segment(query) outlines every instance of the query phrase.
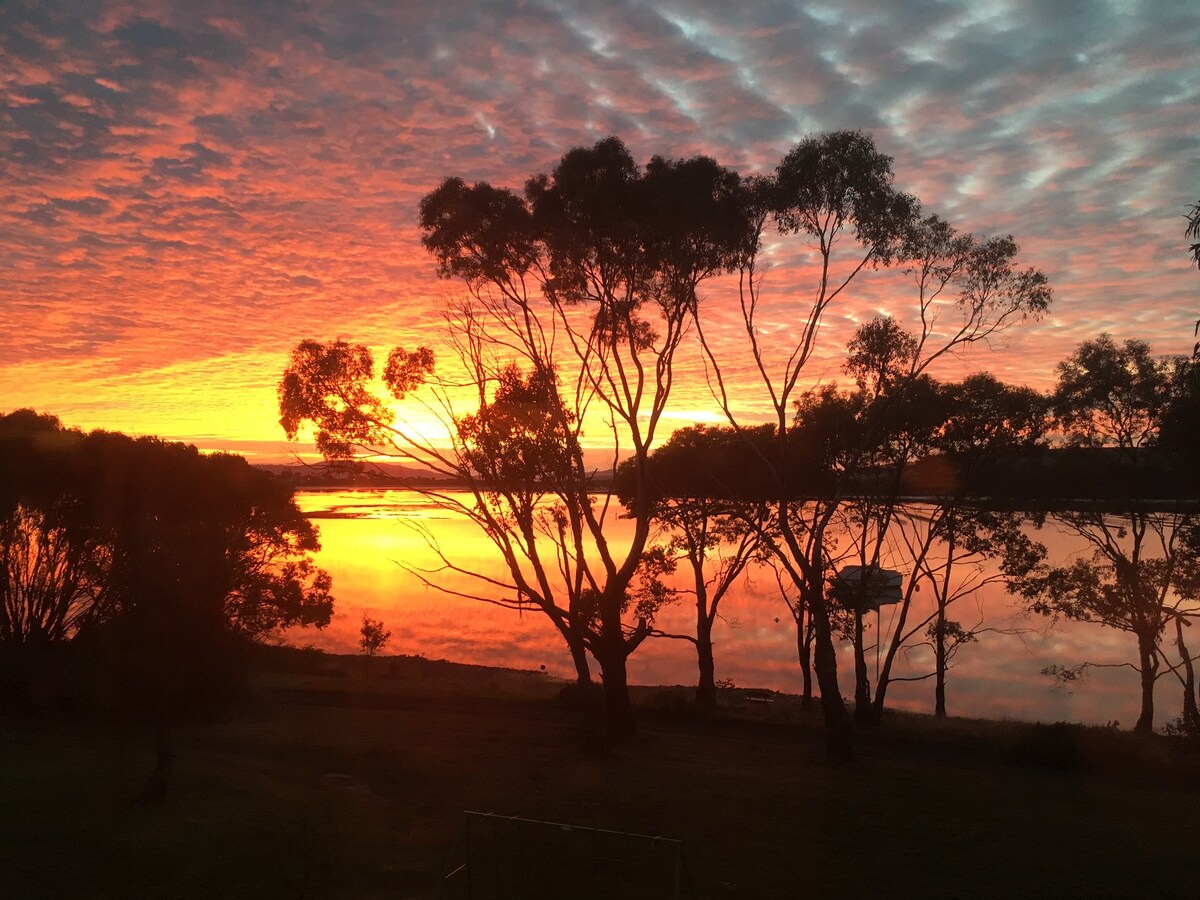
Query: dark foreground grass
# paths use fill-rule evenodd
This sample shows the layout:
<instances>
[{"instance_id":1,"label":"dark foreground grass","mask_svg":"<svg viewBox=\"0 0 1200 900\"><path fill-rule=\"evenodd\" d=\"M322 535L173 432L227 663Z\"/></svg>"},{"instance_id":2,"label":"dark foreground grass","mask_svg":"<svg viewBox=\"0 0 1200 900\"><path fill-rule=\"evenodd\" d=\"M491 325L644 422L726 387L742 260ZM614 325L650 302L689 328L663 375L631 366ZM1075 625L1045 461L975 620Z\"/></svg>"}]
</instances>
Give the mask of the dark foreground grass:
<instances>
[{"instance_id":1,"label":"dark foreground grass","mask_svg":"<svg viewBox=\"0 0 1200 900\"><path fill-rule=\"evenodd\" d=\"M820 726L785 697L766 704L729 691L722 714L706 717L691 709L685 688L639 692L641 733L629 745L587 750L574 714L553 700L558 687L537 676L408 660L381 664L368 682L354 666L344 675L273 676L261 691L266 703L253 717L181 731L172 790L165 804L148 808L128 803L152 765L148 740L50 721L6 720L0 728L0 895L7 897L434 897L468 809L682 839L694 897L1110 897L1197 896L1196 816L1200 766L1184 747L1160 739L1145 745L1114 731L895 717L885 729L859 732L859 759L835 768L823 763ZM577 891L563 895L560 880L538 875L538 840L523 843L520 897L642 896L635 888L596 894L596 871L584 872ZM442 897L464 896L462 875L444 885ZM558 860L563 846L546 840Z\"/></svg>"}]
</instances>

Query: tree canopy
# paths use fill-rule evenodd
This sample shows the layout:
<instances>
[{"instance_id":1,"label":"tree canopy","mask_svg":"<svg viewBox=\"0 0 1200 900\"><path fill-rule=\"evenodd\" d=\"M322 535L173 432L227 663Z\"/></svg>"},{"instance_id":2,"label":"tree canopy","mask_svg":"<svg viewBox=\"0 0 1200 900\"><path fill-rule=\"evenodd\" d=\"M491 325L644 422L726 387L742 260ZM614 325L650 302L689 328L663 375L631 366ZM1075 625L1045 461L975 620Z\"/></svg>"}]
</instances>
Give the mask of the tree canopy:
<instances>
[{"instance_id":1,"label":"tree canopy","mask_svg":"<svg viewBox=\"0 0 1200 900\"><path fill-rule=\"evenodd\" d=\"M900 421L921 410L933 362L1044 313L1051 296L1043 273L1019 266L1013 237L978 238L922 213L917 199L895 187L891 159L860 131L808 136L789 151L771 176L743 178L706 156L680 160L654 156L643 168L616 137L568 150L550 172L531 176L520 191L449 176L422 199L417 222L439 276L460 282L467 296L448 305L442 346L393 349L382 378L392 398L374 392L374 360L367 348L340 342L301 341L280 383L281 423L290 438L311 424L320 450L330 459L388 453L466 485L470 500L429 489L436 502L455 508L480 526L503 558L503 576L465 570L443 552L441 570L476 580L476 589L453 591L517 609L533 606L544 612L568 644L581 682L590 681L589 656L600 664L612 731L629 731L632 723L625 681L626 659L652 631L655 603L667 602L650 542L656 505L665 495L668 466L654 471L650 450L659 445L676 374L676 352L693 333L713 389L753 479L752 490L774 504L774 520L759 532L813 614L818 672L835 745L846 750L829 613L824 600L826 529L843 500L886 455L922 439ZM812 385L805 376L827 311L866 269L887 267L913 284L916 300L908 317L881 317L862 330L855 349L857 397ZM735 387L741 397L760 388L773 421L739 421L723 361L707 331L712 319L701 285L731 272L752 365ZM811 260L815 286L783 344L761 328L765 297L759 265L769 227L789 249ZM619 473L632 536L618 547L611 539L609 500L591 491ZM421 404L445 425L445 439L434 440L408 424L395 398ZM817 512L802 503L817 493L826 499Z\"/></svg>"},{"instance_id":2,"label":"tree canopy","mask_svg":"<svg viewBox=\"0 0 1200 900\"><path fill-rule=\"evenodd\" d=\"M141 617L154 618L166 631L157 640L175 643L195 640L183 619L210 622L213 628L250 640L265 640L286 627L327 624L332 611L329 576L314 566L311 556L319 547L316 529L296 507L289 488L234 455L199 453L194 447L106 432L83 433L63 428L57 419L21 409L0 419L0 557L5 563L0 585L4 602L0 628L0 647L32 641L64 641Z\"/></svg>"}]
</instances>

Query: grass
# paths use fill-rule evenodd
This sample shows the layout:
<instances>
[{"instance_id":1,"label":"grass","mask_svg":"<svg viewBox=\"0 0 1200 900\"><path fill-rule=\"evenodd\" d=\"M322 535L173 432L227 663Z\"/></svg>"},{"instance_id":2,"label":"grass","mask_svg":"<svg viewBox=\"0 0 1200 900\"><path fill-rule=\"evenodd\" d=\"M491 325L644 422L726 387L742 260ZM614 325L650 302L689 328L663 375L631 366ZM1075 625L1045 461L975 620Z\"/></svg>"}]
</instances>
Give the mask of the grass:
<instances>
[{"instance_id":1,"label":"grass","mask_svg":"<svg viewBox=\"0 0 1200 900\"><path fill-rule=\"evenodd\" d=\"M823 762L819 721L800 712L793 697L751 703L741 691L725 691L722 712L712 717L692 709L686 688L641 689L636 694L641 732L631 743L603 751L585 749L575 714L554 701L559 686L542 676L415 660L377 660L368 679L358 659L326 661L324 672L265 674L259 689L265 703L253 716L182 730L170 796L162 806L142 807L128 803L152 765L148 738L48 720L6 720L0 731L0 895L18 897L434 897L468 809L683 839L690 884L698 897L1051 897L1195 895L1194 816L1200 793L1200 759L1172 740L1139 741L1113 730L893 716L883 729L859 731L857 762L836 768ZM553 879L530 865L522 896L562 896ZM590 892L592 872L569 897L615 896ZM526 861L538 858L536 841L521 846Z\"/></svg>"}]
</instances>

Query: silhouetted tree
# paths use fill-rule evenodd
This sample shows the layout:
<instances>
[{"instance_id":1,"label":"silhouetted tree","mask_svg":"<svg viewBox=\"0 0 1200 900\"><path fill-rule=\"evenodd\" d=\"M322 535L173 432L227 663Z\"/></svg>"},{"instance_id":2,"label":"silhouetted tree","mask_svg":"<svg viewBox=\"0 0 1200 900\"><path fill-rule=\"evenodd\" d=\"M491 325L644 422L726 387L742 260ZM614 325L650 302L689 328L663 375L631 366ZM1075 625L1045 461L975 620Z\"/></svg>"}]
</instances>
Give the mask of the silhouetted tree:
<instances>
[{"instance_id":1,"label":"silhouetted tree","mask_svg":"<svg viewBox=\"0 0 1200 900\"><path fill-rule=\"evenodd\" d=\"M979 626L966 628L946 615L950 606L990 584L1005 583L1040 562L1045 549L1024 534L1022 514L998 493L998 481L988 475L1038 444L1046 430L1045 401L1036 391L1002 384L988 374L976 374L959 382L939 386L929 405L936 408L923 456L910 466L900 492L916 500L901 502L896 517L897 543L904 545L911 570L905 582L880 672L872 712L873 721L880 720L891 673L898 652L914 638L926 638L934 653L934 672L905 679L935 678L935 716L946 716L945 682L951 658L958 647L974 641ZM915 592L923 586L934 599L932 611L916 621L909 622Z\"/></svg>"},{"instance_id":2,"label":"silhouetted tree","mask_svg":"<svg viewBox=\"0 0 1200 900\"><path fill-rule=\"evenodd\" d=\"M282 422L289 436L310 421L325 455L344 458L359 450L388 452L454 478L469 492L466 502L446 492L429 492L435 501L477 522L504 560L503 578L461 569L447 553L442 563L480 586L466 595L513 608L538 608L554 623L572 653L580 681L589 681L588 652L600 665L610 734L628 734L634 726L627 688L626 661L650 632L655 604L668 600L659 578L662 561L647 553L651 514L645 470L673 384L675 354L699 302L698 288L705 280L735 265L748 233L736 175L704 157L678 161L656 157L641 171L619 139L611 138L566 153L552 173L530 179L523 194L449 177L420 203L420 229L441 276L462 282L470 298L448 311L446 340L454 361L435 372L432 350L392 351L383 378L394 398L402 398L422 385L446 428L445 443L437 445L395 417L381 399L369 396L370 356L364 347L306 342L297 347L280 387ZM590 437L606 434L612 469L628 453L635 471L628 543L613 540L609 502L593 495L596 473L584 458L584 428ZM451 386L455 381L470 384L470 401Z\"/></svg>"},{"instance_id":3,"label":"silhouetted tree","mask_svg":"<svg viewBox=\"0 0 1200 900\"><path fill-rule=\"evenodd\" d=\"M1157 445L1170 454L1179 471L1192 475L1193 482L1200 471L1200 355L1193 355L1192 359L1176 360L1173 365L1168 391L1168 401L1162 410Z\"/></svg>"},{"instance_id":4,"label":"silhouetted tree","mask_svg":"<svg viewBox=\"0 0 1200 900\"><path fill-rule=\"evenodd\" d=\"M855 376L857 388L846 396L849 407L855 410L853 425L839 430L845 442L845 472L855 474L855 482L838 501L838 513L832 521L847 538L849 547L841 562L852 560L866 573L880 570L897 514L903 506L902 495L906 472L918 460L928 454L944 418L938 385L925 374L913 374L919 351L917 339L901 330L891 317L879 317L861 326L850 343L846 370ZM870 682L864 644L867 612L874 607L869 600L874 588L871 578L861 578L854 587L835 577L833 599L853 614L853 648L855 667L855 719L868 722L872 717Z\"/></svg>"},{"instance_id":5,"label":"silhouetted tree","mask_svg":"<svg viewBox=\"0 0 1200 900\"><path fill-rule=\"evenodd\" d=\"M109 546L90 513L76 463L83 434L63 428L55 417L39 415L27 409L0 416L0 647L11 653L17 644L32 648L69 639L85 621L103 616L106 610Z\"/></svg>"},{"instance_id":6,"label":"silhouetted tree","mask_svg":"<svg viewBox=\"0 0 1200 900\"><path fill-rule=\"evenodd\" d=\"M391 632L385 629L383 621L372 619L363 614L360 632L361 637L359 644L363 652L369 657L373 657L384 647L391 637Z\"/></svg>"},{"instance_id":7,"label":"silhouetted tree","mask_svg":"<svg viewBox=\"0 0 1200 900\"><path fill-rule=\"evenodd\" d=\"M369 678L371 661L390 639L391 632L385 629L383 621L369 618L365 613L361 621L359 646L364 655L364 671Z\"/></svg>"},{"instance_id":8,"label":"silhouetted tree","mask_svg":"<svg viewBox=\"0 0 1200 900\"><path fill-rule=\"evenodd\" d=\"M740 307L755 366L772 405L777 445L765 462L776 469L775 539L764 545L776 555L812 616L814 631L814 666L821 693L830 757L849 758L852 753L849 718L841 699L828 605L825 595L825 531L829 520L823 509L813 520L802 516L804 508L793 499L788 433L801 375L816 350L816 340L825 311L864 268L892 261L916 211L916 200L892 188L891 160L877 151L869 137L857 132L838 132L804 140L787 154L771 180L762 182L746 201L760 232L772 220L783 234L804 234L818 262L819 274L808 316L792 344L780 371L775 374L757 324L761 285L756 266L759 242L755 241L741 261L739 283ZM711 345L704 341L714 371L719 398L732 425L738 422ZM857 249L843 255L844 238L853 236Z\"/></svg>"},{"instance_id":9,"label":"silhouetted tree","mask_svg":"<svg viewBox=\"0 0 1200 900\"><path fill-rule=\"evenodd\" d=\"M676 430L668 441L650 455L648 475L652 493L652 515L666 542L665 553L687 564L691 586L684 592L692 595L695 611L695 634L662 636L685 639L696 647L698 668L697 705L710 708L716 706L716 683L712 633L722 600L757 555L757 531L744 523L749 517L763 518L767 509L761 498L761 485L755 486L753 472L757 461L733 431L697 425ZM636 478L634 466L628 462L619 467L614 489L624 504L633 503Z\"/></svg>"},{"instance_id":10,"label":"silhouetted tree","mask_svg":"<svg viewBox=\"0 0 1200 900\"><path fill-rule=\"evenodd\" d=\"M0 533L5 566L0 592L21 615L4 617L19 624L5 640L67 643L85 666L91 686L108 685L107 706L125 716L154 726L159 763L142 797L155 800L165 792L171 761L170 727L182 718L229 703L240 677L247 643L265 640L287 626L327 624L332 610L329 576L312 565L311 554L319 548L316 530L295 506L290 489L240 458L222 454L202 455L193 447L102 432L86 435L62 429L56 420L22 411L0 420L0 452L7 463L0 490L8 517ZM24 428L25 440L12 439Z\"/></svg>"},{"instance_id":11,"label":"silhouetted tree","mask_svg":"<svg viewBox=\"0 0 1200 900\"><path fill-rule=\"evenodd\" d=\"M1015 266L1016 243L1009 237L980 240L957 232L936 217L919 218L917 200L893 188L891 159L879 152L869 137L857 132L840 132L807 139L788 154L756 205L760 227L773 220L784 234L802 234L816 273L811 306L796 326L797 335L780 348L778 331L772 330L769 344L760 328L763 317L756 243L740 266L740 306L754 367L773 412L780 448L770 463L778 467L777 541L769 544L813 614L815 664L827 726L828 753L835 759L852 755L850 721L841 697L827 596L826 532L844 497L859 477L854 467L841 467L818 508L793 483L786 447L793 405L804 388L801 380L817 348L817 337L829 306L846 292L865 268L900 263L916 289L914 328L881 324L877 333L865 334L862 356L869 376L877 337L894 345L883 348L901 377L888 393L897 398L937 360L1041 314L1051 299L1044 274ZM704 341L718 397L731 423L739 422L712 343ZM861 433L868 446L873 437L869 428ZM748 389L740 382L739 396Z\"/></svg>"},{"instance_id":12,"label":"silhouetted tree","mask_svg":"<svg viewBox=\"0 0 1200 900\"><path fill-rule=\"evenodd\" d=\"M1051 518L1087 544L1092 554L1061 567L1043 564L1017 583L1035 612L1104 625L1131 633L1137 641L1137 663L1130 666L1140 673L1142 706L1134 731L1147 734L1153 730L1155 681L1164 672L1163 633L1170 623L1200 613L1194 589L1181 579L1191 542L1184 539L1196 526L1195 516L1185 507L1159 495L1155 480L1148 477L1152 446L1159 437L1163 413L1168 408L1172 361L1154 358L1147 343L1130 340L1119 346L1107 334L1081 344L1058 368L1059 380L1054 396L1054 409L1070 443L1091 448L1113 448L1108 478L1121 482L1123 494L1114 502L1050 511Z\"/></svg>"}]
</instances>

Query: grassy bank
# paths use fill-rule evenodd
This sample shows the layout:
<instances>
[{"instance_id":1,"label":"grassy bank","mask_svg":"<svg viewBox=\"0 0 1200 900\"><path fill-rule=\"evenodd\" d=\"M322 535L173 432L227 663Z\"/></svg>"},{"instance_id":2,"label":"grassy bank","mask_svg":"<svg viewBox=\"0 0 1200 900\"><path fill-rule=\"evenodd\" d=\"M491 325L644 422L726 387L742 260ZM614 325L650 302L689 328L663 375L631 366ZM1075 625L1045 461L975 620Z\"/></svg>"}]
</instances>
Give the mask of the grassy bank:
<instances>
[{"instance_id":1,"label":"grassy bank","mask_svg":"<svg viewBox=\"0 0 1200 900\"><path fill-rule=\"evenodd\" d=\"M1193 895L1197 886L1193 868L1200 760L1183 746L1161 738L1145 744L1113 730L893 716L883 729L859 731L859 760L839 769L824 764L819 720L800 711L796 699L726 691L718 716L694 711L686 687L637 690L641 733L629 746L586 750L575 714L554 699L562 686L541 675L407 659L381 659L325 658L301 670L262 673L258 708L247 716L181 731L171 796L159 807L129 804L152 764L148 738L44 720L6 720L0 730L0 895L18 897L432 897L461 835L464 809L681 838L691 886L699 897L1049 897ZM537 842L523 843L525 897L552 890L536 873ZM447 884L444 896L461 896L462 875ZM586 897L594 872L574 896Z\"/></svg>"}]
</instances>

